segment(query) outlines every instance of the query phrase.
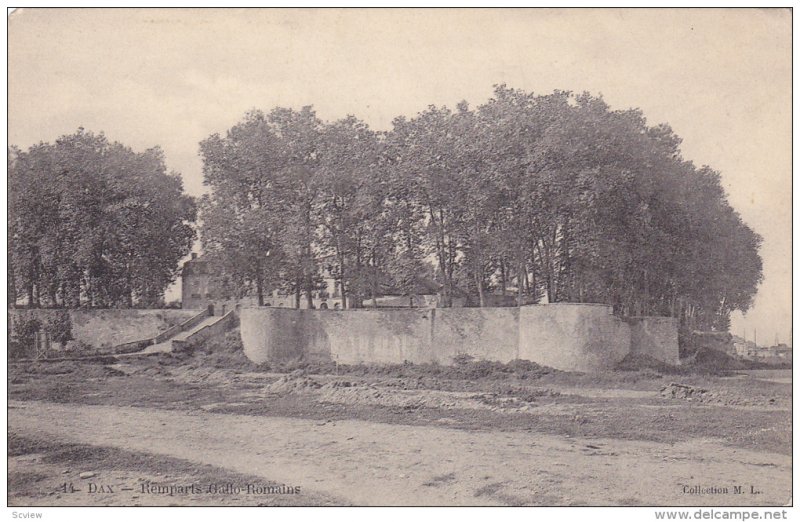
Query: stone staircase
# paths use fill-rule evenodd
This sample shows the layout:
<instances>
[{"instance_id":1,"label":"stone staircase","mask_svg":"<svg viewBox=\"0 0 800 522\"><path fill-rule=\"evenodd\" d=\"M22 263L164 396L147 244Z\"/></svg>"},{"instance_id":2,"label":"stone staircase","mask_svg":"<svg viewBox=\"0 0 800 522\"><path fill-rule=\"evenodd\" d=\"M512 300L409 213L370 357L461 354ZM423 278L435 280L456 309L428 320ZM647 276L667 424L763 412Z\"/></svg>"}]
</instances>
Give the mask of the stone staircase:
<instances>
[{"instance_id":1,"label":"stone staircase","mask_svg":"<svg viewBox=\"0 0 800 522\"><path fill-rule=\"evenodd\" d=\"M159 343L149 346L139 353L158 353L171 352L174 346L172 341L185 342L199 331L203 329L214 325L227 316L209 316L193 327L178 333L172 337Z\"/></svg>"},{"instance_id":2,"label":"stone staircase","mask_svg":"<svg viewBox=\"0 0 800 522\"><path fill-rule=\"evenodd\" d=\"M204 341L223 334L237 325L237 316L233 310L221 316L209 315L210 310L206 310L188 320L161 333L154 338L141 340L125 344L139 348L126 352L119 352L115 355L119 357L158 353L168 353L195 343Z\"/></svg>"}]
</instances>

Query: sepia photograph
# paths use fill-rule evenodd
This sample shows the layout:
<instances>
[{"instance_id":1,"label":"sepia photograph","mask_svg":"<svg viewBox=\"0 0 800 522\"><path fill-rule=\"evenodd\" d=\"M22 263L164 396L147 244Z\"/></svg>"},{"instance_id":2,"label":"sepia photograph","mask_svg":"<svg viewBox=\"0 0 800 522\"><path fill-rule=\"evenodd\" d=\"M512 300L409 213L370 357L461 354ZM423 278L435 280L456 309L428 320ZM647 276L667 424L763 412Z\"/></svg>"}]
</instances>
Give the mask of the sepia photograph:
<instances>
[{"instance_id":1,"label":"sepia photograph","mask_svg":"<svg viewBox=\"0 0 800 522\"><path fill-rule=\"evenodd\" d=\"M786 519L792 505L792 8L46 8L32 7L7 12L7 513L10 518L40 518L44 508L124 507L147 517L146 507L513 506L558 508L563 517L586 507L646 508L650 519Z\"/></svg>"}]
</instances>

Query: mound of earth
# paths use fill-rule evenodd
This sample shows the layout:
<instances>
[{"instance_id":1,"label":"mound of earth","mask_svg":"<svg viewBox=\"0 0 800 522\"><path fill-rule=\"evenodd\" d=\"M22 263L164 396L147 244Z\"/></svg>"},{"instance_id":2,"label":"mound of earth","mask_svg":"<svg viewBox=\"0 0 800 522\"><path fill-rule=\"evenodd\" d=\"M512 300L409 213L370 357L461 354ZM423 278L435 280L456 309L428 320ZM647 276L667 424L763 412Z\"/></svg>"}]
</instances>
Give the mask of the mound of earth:
<instances>
[{"instance_id":1,"label":"mound of earth","mask_svg":"<svg viewBox=\"0 0 800 522\"><path fill-rule=\"evenodd\" d=\"M681 368L661 361L649 355L637 353L629 353L616 365L615 369L622 371L634 371L651 370L665 374L674 374L681 373Z\"/></svg>"},{"instance_id":2,"label":"mound of earth","mask_svg":"<svg viewBox=\"0 0 800 522\"><path fill-rule=\"evenodd\" d=\"M690 365L692 369L708 371L712 372L719 371L725 371L749 369L751 366L746 363L735 358L721 351L708 348L699 348Z\"/></svg>"},{"instance_id":3,"label":"mound of earth","mask_svg":"<svg viewBox=\"0 0 800 522\"><path fill-rule=\"evenodd\" d=\"M528 411L533 405L534 398L508 397L495 393L456 392L439 390L402 388L357 382L345 379L339 379L323 382L309 376L301 370L281 377L265 388L266 393L281 394L314 394L323 402L352 405L363 405L393 407L408 409L429 408L450 409L488 409L498 411Z\"/></svg>"},{"instance_id":4,"label":"mound of earth","mask_svg":"<svg viewBox=\"0 0 800 522\"><path fill-rule=\"evenodd\" d=\"M25 367L25 371L30 374L49 375L62 375L73 374L78 375L83 378L98 379L109 377L125 376L126 373L115 367L94 362L59 361L49 362L44 361L31 364Z\"/></svg>"},{"instance_id":5,"label":"mound of earth","mask_svg":"<svg viewBox=\"0 0 800 522\"><path fill-rule=\"evenodd\" d=\"M314 391L322 387L322 384L316 380L307 376L302 370L299 370L283 376L266 387L266 391L273 393L300 393Z\"/></svg>"},{"instance_id":6,"label":"mound of earth","mask_svg":"<svg viewBox=\"0 0 800 522\"><path fill-rule=\"evenodd\" d=\"M661 396L666 398L681 399L695 399L702 400L708 398L709 392L707 389L699 388L687 385L675 383L670 383L670 384L662 388L660 392Z\"/></svg>"}]
</instances>

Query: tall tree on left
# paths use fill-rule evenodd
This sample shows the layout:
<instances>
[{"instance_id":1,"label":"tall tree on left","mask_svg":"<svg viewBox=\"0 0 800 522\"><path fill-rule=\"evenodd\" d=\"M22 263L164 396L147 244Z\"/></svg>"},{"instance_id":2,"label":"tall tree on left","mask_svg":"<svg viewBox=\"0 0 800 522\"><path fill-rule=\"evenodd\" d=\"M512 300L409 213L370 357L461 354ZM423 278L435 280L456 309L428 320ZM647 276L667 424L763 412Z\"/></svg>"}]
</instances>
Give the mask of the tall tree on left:
<instances>
[{"instance_id":1,"label":"tall tree on left","mask_svg":"<svg viewBox=\"0 0 800 522\"><path fill-rule=\"evenodd\" d=\"M183 192L182 180L177 173L167 172L163 152L157 147L138 153L119 143L109 142L103 134L94 134L80 128L75 134L60 137L54 144L40 143L24 151L11 147L8 160L9 206L9 273L13 274L14 296L12 304L24 300L31 307L155 307L163 298L163 291L177 278L180 259L189 252L195 235L192 225L196 217L195 201Z\"/></svg>"}]
</instances>

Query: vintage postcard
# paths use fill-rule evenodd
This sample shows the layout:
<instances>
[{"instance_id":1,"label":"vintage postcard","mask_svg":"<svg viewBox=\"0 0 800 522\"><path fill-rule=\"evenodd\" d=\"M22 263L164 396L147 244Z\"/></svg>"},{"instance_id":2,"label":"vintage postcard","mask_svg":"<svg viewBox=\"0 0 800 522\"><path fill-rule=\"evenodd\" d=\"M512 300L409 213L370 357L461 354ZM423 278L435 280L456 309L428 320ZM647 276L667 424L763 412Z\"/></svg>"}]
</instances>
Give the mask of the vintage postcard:
<instances>
[{"instance_id":1,"label":"vintage postcard","mask_svg":"<svg viewBox=\"0 0 800 522\"><path fill-rule=\"evenodd\" d=\"M735 518L745 506L763 518L785 518L792 501L792 329L791 306L792 9L320 9L89 9L21 8L8 13L7 286L7 503L17 519L35 517L38 508L76 506L553 506L645 506L659 518Z\"/></svg>"}]
</instances>

